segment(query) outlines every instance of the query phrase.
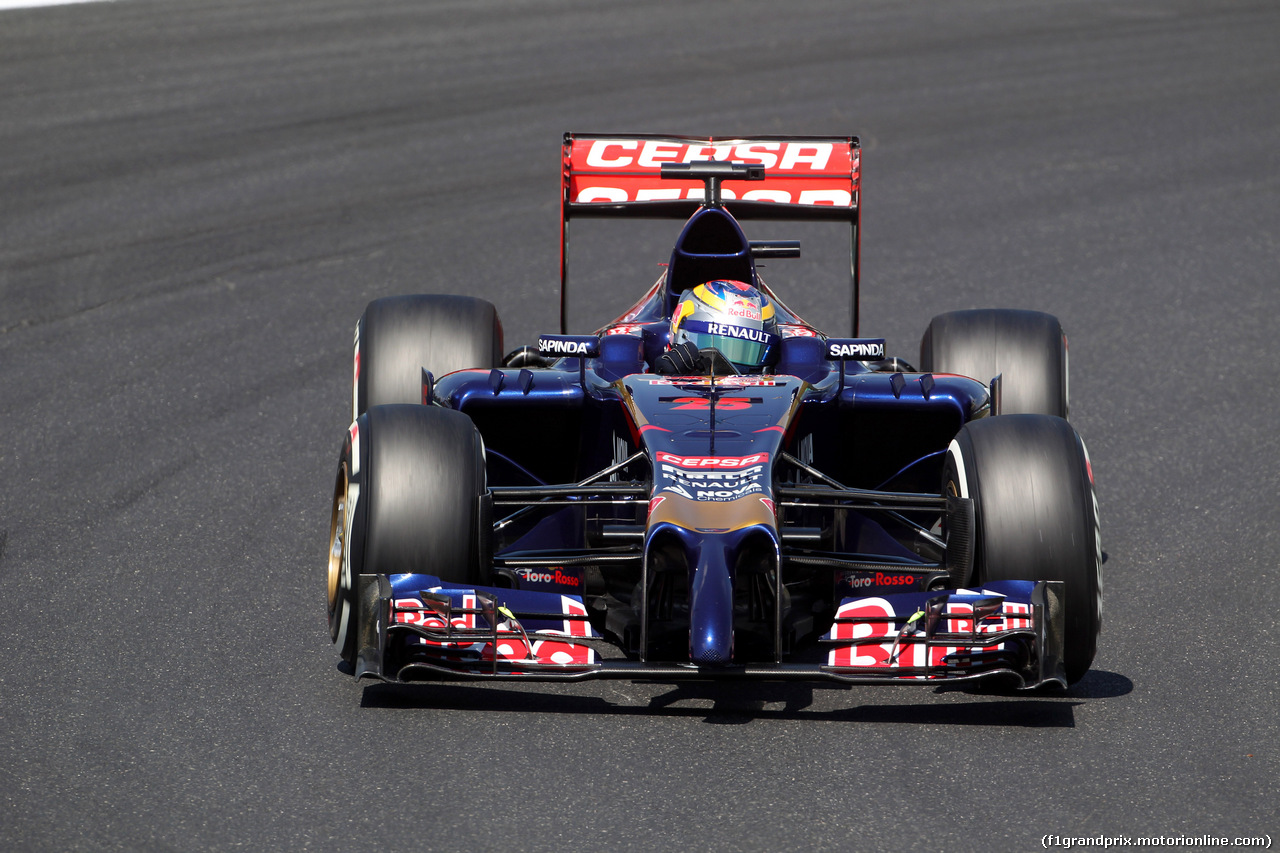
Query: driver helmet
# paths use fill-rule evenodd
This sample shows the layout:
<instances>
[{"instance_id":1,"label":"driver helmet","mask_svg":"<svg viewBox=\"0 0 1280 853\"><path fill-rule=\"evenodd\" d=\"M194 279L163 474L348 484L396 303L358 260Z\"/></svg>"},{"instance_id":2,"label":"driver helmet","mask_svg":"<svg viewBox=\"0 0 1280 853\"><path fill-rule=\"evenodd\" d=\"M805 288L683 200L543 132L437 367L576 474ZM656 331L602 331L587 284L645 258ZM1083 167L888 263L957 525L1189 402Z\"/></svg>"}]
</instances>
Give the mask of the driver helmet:
<instances>
[{"instance_id":1,"label":"driver helmet","mask_svg":"<svg viewBox=\"0 0 1280 853\"><path fill-rule=\"evenodd\" d=\"M713 280L698 285L682 294L676 306L671 322L672 344L692 342L700 349L715 348L741 372L760 372L764 366L777 361L779 338L774 306L769 298L752 285L736 280Z\"/></svg>"}]
</instances>

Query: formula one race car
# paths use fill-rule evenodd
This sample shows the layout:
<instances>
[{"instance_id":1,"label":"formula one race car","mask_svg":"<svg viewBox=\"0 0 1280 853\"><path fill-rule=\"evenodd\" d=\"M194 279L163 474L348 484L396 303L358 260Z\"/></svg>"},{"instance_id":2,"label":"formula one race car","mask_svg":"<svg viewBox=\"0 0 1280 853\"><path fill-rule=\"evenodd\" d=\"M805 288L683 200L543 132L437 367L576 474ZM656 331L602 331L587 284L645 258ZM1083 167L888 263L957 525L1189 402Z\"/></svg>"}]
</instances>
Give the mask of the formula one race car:
<instances>
[{"instance_id":1,"label":"formula one race car","mask_svg":"<svg viewBox=\"0 0 1280 853\"><path fill-rule=\"evenodd\" d=\"M773 137L736 139L566 134L563 145L561 329L504 356L501 326L493 305L467 296L413 295L370 302L355 330L351 426L342 448L333 499L328 570L329 631L351 673L392 682L441 678L756 678L936 684L994 678L1021 688L1076 682L1090 667L1101 622L1101 548L1092 472L1084 443L1067 421L1067 342L1056 318L1027 310L972 310L937 315L923 334L918 368L884 353L884 339L857 337L860 151L856 137ZM685 218L663 275L632 307L592 335L569 335L564 326L568 220L579 216ZM789 309L758 275L757 259L798 256L797 242L747 240L740 220L837 220L851 224L852 337L829 337Z\"/></svg>"}]
</instances>

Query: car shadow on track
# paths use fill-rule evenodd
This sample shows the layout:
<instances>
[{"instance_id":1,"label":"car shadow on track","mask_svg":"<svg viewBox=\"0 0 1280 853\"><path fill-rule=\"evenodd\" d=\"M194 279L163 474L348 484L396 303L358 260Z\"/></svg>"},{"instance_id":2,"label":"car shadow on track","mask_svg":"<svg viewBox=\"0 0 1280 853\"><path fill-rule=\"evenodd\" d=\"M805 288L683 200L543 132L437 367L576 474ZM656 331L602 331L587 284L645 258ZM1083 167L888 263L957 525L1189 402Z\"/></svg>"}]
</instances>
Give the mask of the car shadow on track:
<instances>
[{"instance_id":1,"label":"car shadow on track","mask_svg":"<svg viewBox=\"0 0 1280 853\"><path fill-rule=\"evenodd\" d=\"M976 696L1036 696L1088 699L1116 698L1131 693L1134 688L1133 682L1122 674L1099 670L1090 670L1081 680L1066 690L1050 688L1028 694L1019 692L1013 689L1002 689L997 686L985 686L964 684L960 685L938 687L935 692L958 692Z\"/></svg>"},{"instance_id":2,"label":"car shadow on track","mask_svg":"<svg viewBox=\"0 0 1280 853\"><path fill-rule=\"evenodd\" d=\"M1086 699L1117 697L1132 691L1132 683L1122 675L1093 671L1069 691L1021 694L950 690L918 695L915 701L890 704L862 704L833 709L829 700L814 708L815 690L852 692L847 686L763 682L746 688L740 683L688 682L671 685L637 681L635 695L622 694L620 700L580 694L576 688L565 691L549 686L546 692L507 689L497 684L428 683L407 685L374 684L364 688L361 707L400 710L408 709L692 718L702 718L707 724L738 725L774 720L1050 728L1074 728L1074 709ZM654 695L651 686L669 688ZM872 695L885 696L876 687Z\"/></svg>"}]
</instances>

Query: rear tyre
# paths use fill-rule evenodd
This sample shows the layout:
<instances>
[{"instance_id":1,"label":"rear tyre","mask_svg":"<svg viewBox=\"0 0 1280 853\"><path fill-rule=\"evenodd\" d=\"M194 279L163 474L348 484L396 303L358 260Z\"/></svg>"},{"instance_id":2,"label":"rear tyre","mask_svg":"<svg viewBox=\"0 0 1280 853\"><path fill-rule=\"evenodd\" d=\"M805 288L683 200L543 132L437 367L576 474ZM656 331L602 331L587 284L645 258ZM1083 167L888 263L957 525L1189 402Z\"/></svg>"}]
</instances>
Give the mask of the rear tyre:
<instances>
[{"instance_id":1,"label":"rear tyre","mask_svg":"<svg viewBox=\"0 0 1280 853\"><path fill-rule=\"evenodd\" d=\"M1010 415L976 420L966 424L952 441L944 469L943 493L973 499L975 520L973 585L1002 580L1060 580L1065 584L1064 663L1069 684L1083 677L1093 661L1102 615L1101 540L1091 468L1083 442L1064 419L1040 415Z\"/></svg>"},{"instance_id":2,"label":"rear tyre","mask_svg":"<svg viewBox=\"0 0 1280 853\"><path fill-rule=\"evenodd\" d=\"M1004 309L979 309L945 313L934 317L921 340L921 370L927 372L961 374L989 384L996 375L1002 375L1000 410L1002 414L1032 413L1068 417L1068 355L1066 338L1056 317L1036 311Z\"/></svg>"},{"instance_id":3,"label":"rear tyre","mask_svg":"<svg viewBox=\"0 0 1280 853\"><path fill-rule=\"evenodd\" d=\"M356 328L353 393L353 419L374 405L422 403L422 370L427 368L436 378L457 370L472 368L491 368L499 365L503 349L502 328L495 308L491 303L473 297L446 295L409 295L378 299L369 303Z\"/></svg>"},{"instance_id":4,"label":"rear tyre","mask_svg":"<svg viewBox=\"0 0 1280 853\"><path fill-rule=\"evenodd\" d=\"M354 422L344 443L334 491L330 538L328 585L328 618L331 637L346 661L354 663L359 625L355 583L358 574L433 574L449 585L474 586L481 582L489 561L490 519L485 507L486 485L483 441L470 419L458 411L420 405L373 406Z\"/></svg>"}]
</instances>

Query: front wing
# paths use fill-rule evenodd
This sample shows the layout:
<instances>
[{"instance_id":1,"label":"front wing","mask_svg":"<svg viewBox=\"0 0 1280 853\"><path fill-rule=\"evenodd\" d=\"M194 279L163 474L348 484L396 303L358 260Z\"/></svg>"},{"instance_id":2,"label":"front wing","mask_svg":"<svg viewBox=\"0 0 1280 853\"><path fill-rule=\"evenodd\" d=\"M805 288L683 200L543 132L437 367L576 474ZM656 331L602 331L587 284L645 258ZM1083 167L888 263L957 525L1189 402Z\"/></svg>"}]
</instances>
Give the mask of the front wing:
<instances>
[{"instance_id":1,"label":"front wing","mask_svg":"<svg viewBox=\"0 0 1280 853\"><path fill-rule=\"evenodd\" d=\"M818 641L825 653L811 663L780 662L709 667L669 661L628 660L591 625L583 598L555 593L485 587L451 588L432 575L359 575L359 635L355 676L395 682L445 678L551 680L583 680L588 678L826 680L855 684L931 684L1001 677L1026 690L1052 682L1067 687L1063 663L1063 583L1011 581L986 583L981 589L906 593L842 600L830 629Z\"/></svg>"}]
</instances>

